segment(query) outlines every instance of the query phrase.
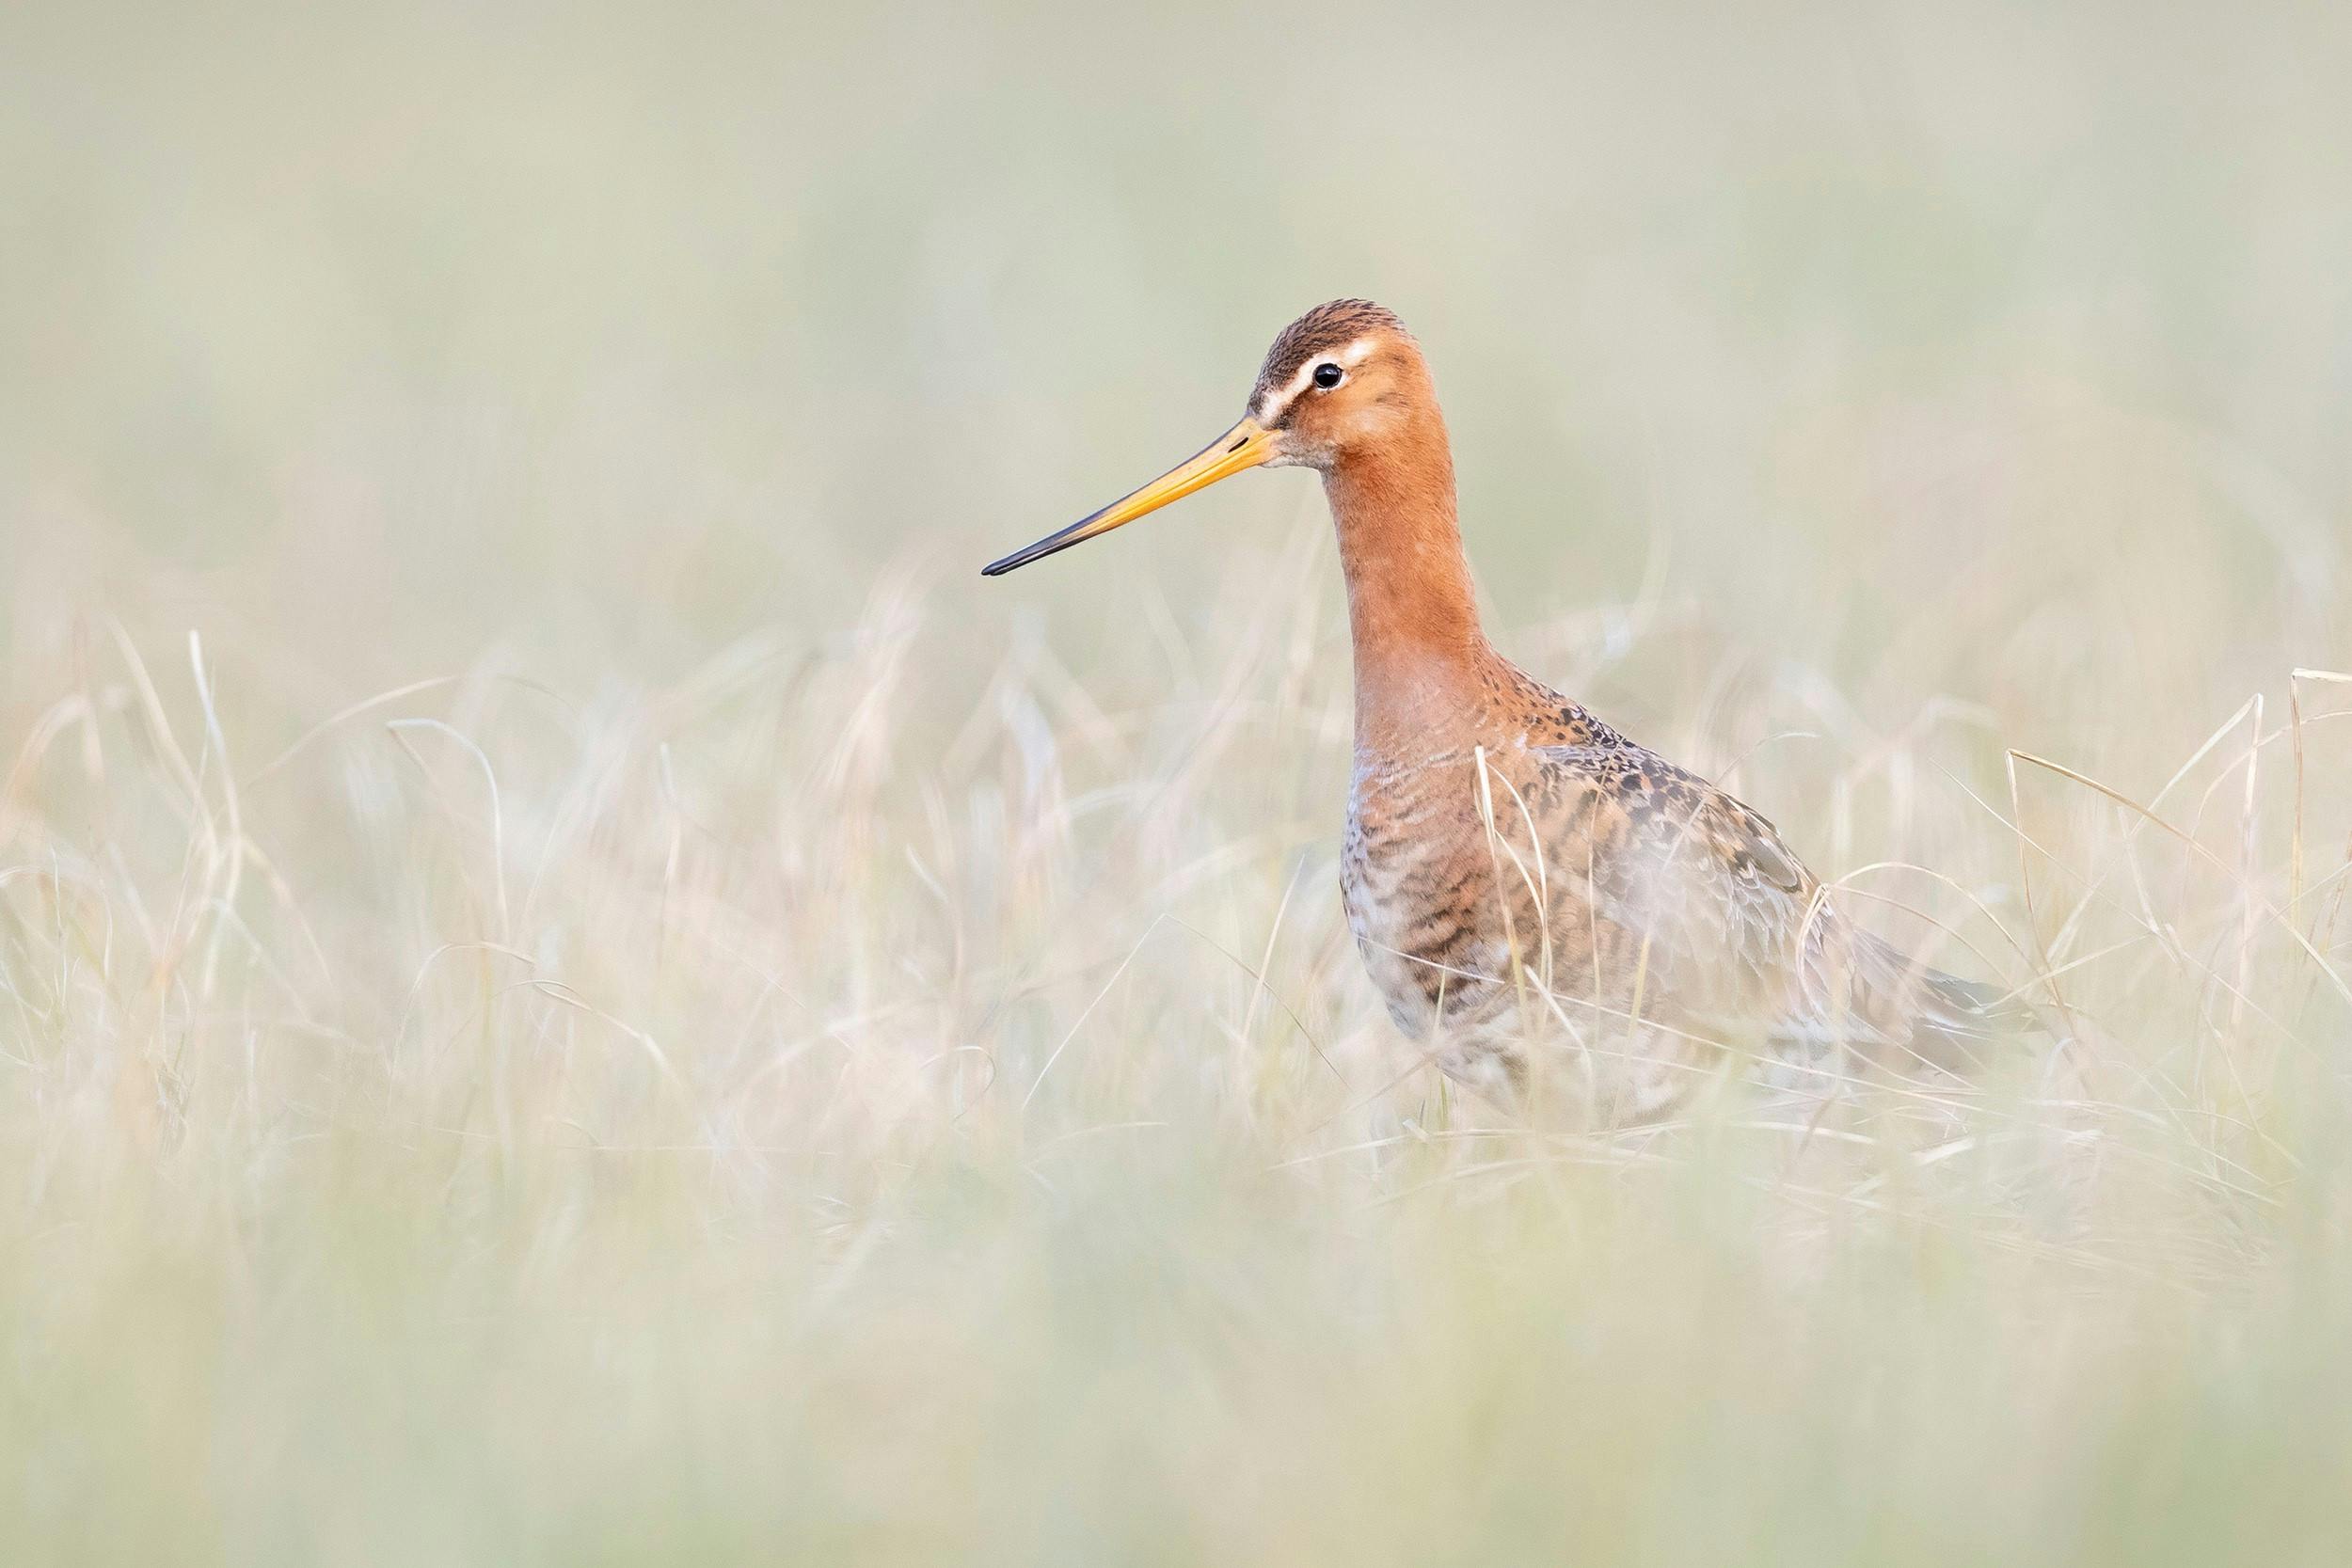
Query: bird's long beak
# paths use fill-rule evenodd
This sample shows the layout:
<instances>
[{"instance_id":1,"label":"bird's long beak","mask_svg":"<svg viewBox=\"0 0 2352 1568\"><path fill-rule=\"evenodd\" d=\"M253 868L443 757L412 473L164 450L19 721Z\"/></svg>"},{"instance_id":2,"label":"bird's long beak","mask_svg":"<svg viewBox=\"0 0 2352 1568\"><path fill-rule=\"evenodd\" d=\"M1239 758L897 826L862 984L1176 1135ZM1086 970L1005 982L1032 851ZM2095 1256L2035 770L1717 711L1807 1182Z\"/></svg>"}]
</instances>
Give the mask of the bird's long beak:
<instances>
[{"instance_id":1,"label":"bird's long beak","mask_svg":"<svg viewBox=\"0 0 2352 1568\"><path fill-rule=\"evenodd\" d=\"M1122 499L1068 527L986 566L982 575L994 577L1111 531L1230 476L1263 464L1274 455L1276 435L1250 418L1246 418L1189 460Z\"/></svg>"}]
</instances>

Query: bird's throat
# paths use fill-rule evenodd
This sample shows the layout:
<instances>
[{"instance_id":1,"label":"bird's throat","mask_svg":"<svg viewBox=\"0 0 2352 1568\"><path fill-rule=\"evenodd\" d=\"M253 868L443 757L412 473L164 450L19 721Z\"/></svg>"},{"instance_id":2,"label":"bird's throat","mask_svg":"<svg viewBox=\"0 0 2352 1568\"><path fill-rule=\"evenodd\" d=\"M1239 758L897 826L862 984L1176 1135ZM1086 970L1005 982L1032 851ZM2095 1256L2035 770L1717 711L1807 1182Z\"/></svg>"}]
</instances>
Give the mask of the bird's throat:
<instances>
[{"instance_id":1,"label":"bird's throat","mask_svg":"<svg viewBox=\"0 0 2352 1568\"><path fill-rule=\"evenodd\" d=\"M1457 520L1452 461L1442 423L1431 413L1399 438L1344 456L1325 473L1347 589L1353 643L1358 743L1386 750L1396 737L1451 731L1478 705L1483 671L1494 656L1482 632Z\"/></svg>"}]
</instances>

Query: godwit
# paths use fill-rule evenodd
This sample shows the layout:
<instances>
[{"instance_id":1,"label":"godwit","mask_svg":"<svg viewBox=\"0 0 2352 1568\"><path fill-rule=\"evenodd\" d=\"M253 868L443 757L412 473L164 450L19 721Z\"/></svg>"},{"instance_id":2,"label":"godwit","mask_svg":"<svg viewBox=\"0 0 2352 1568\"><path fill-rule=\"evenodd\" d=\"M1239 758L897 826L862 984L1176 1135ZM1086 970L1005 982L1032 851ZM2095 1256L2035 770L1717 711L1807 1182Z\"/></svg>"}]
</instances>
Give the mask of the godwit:
<instances>
[{"instance_id":1,"label":"godwit","mask_svg":"<svg viewBox=\"0 0 2352 1568\"><path fill-rule=\"evenodd\" d=\"M1394 314L1365 300L1338 300L1309 310L1274 340L1239 422L1188 461L1115 503L985 568L993 577L1104 533L1229 476L1260 466L1308 466L1322 474L1348 592L1355 685L1354 764L1341 864L1343 909L1371 976L1397 1025L1450 1075L1489 1098L1522 1106L1548 1085L1568 1089L1590 1116L1621 1120L1656 1117L1726 1062L1752 1068L1769 1084L1826 1093L1867 1063L1954 1065L1983 1040L2032 1018L1988 988L1927 968L1843 917L1768 819L1724 790L1655 754L1515 667L1483 635L1460 536L1449 438L1423 354Z\"/></svg>"}]
</instances>

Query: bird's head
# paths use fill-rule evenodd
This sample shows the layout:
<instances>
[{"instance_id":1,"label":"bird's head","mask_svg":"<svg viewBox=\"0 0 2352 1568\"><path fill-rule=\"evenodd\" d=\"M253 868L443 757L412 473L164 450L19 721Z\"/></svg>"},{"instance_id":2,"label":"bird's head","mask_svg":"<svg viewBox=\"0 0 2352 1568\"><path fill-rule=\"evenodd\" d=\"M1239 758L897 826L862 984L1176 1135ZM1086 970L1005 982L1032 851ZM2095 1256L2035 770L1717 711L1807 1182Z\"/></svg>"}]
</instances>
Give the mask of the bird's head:
<instances>
[{"instance_id":1,"label":"bird's head","mask_svg":"<svg viewBox=\"0 0 2352 1568\"><path fill-rule=\"evenodd\" d=\"M1242 420L1186 462L1105 508L984 568L984 576L999 575L1110 531L1240 471L1258 467L1302 466L1328 472L1354 454L1397 439L1422 410L1435 407L1428 373L1418 345L1392 312L1369 301L1343 298L1310 309L1278 335L1261 370Z\"/></svg>"}]
</instances>

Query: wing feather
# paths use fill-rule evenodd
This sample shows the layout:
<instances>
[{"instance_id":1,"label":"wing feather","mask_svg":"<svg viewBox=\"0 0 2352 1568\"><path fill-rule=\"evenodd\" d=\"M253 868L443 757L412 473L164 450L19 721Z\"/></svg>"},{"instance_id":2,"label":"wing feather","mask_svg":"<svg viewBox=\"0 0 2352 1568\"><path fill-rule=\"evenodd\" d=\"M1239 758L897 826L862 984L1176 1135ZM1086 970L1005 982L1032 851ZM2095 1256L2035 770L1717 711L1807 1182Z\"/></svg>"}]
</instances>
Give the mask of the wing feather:
<instances>
[{"instance_id":1,"label":"wing feather","mask_svg":"<svg viewBox=\"0 0 2352 1568\"><path fill-rule=\"evenodd\" d=\"M1640 942L1656 994L1720 1038L1907 1050L1947 1067L1969 1055L1971 1047L2030 1022L2030 1014L1980 987L1923 966L1847 921L1769 820L1728 792L1638 747L1619 745L1541 748L1543 778L1535 794L1562 816L1574 809L1590 823L1594 868L1582 894L1596 914Z\"/></svg>"}]
</instances>

